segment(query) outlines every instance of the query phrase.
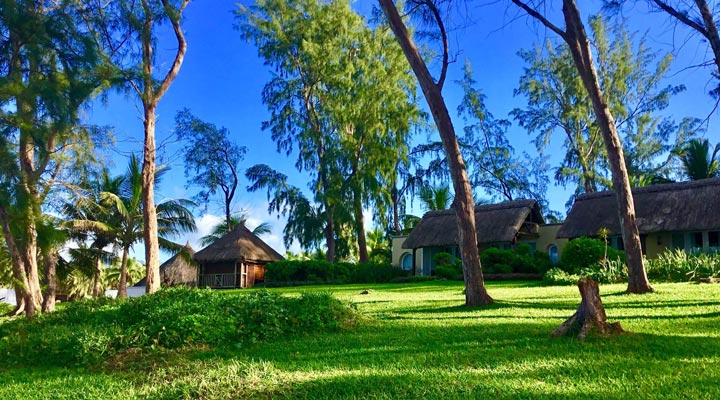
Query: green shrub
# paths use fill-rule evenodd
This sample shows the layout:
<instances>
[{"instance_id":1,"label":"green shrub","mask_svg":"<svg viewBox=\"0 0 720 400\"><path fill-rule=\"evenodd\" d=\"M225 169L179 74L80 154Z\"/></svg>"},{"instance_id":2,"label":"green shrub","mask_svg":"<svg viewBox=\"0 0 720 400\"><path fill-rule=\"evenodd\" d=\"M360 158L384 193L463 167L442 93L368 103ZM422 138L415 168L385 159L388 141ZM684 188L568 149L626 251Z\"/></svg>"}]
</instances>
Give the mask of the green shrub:
<instances>
[{"instance_id":1,"label":"green shrub","mask_svg":"<svg viewBox=\"0 0 720 400\"><path fill-rule=\"evenodd\" d=\"M565 246L562 253L561 262L561 268L567 272L573 274L577 274L582 268L589 268L601 263L605 255L605 244L602 240L591 238L579 238L570 241ZM608 247L607 250L607 260L620 260L625 261L624 252Z\"/></svg>"},{"instance_id":2,"label":"green shrub","mask_svg":"<svg viewBox=\"0 0 720 400\"><path fill-rule=\"evenodd\" d=\"M450 266L454 264L455 258L452 254L445 252L439 252L434 255L432 259L435 266Z\"/></svg>"},{"instance_id":3,"label":"green shrub","mask_svg":"<svg viewBox=\"0 0 720 400\"><path fill-rule=\"evenodd\" d=\"M561 269L556 267L549 270L544 274L543 278L543 282L549 285L572 285L577 284L580 276L569 274Z\"/></svg>"},{"instance_id":4,"label":"green shrub","mask_svg":"<svg viewBox=\"0 0 720 400\"><path fill-rule=\"evenodd\" d=\"M579 272L579 276L584 277L588 277L600 283L619 283L626 282L628 277L627 272L627 267L623 261L618 259L619 260L609 260L604 264L597 264L591 267L581 269Z\"/></svg>"},{"instance_id":5,"label":"green shrub","mask_svg":"<svg viewBox=\"0 0 720 400\"><path fill-rule=\"evenodd\" d=\"M267 286L282 286L304 284L319 284L332 283L336 284L347 283L377 283L388 282L398 277L407 276L408 272L386 264L364 263L355 264L338 262L334 264L324 260L284 260L266 264L265 281Z\"/></svg>"},{"instance_id":6,"label":"green shrub","mask_svg":"<svg viewBox=\"0 0 720 400\"><path fill-rule=\"evenodd\" d=\"M354 308L336 299L330 293L306 293L297 298L285 297L266 291L239 293L173 288L137 298L125 300L87 300L67 304L62 310L30 320L18 318L0 325L0 351L5 362L20 364L56 363L60 365L93 364L112 354L135 348L143 349L174 348L195 344L217 345L242 343L267 340L281 336L318 331L336 330L357 323L359 315Z\"/></svg>"},{"instance_id":7,"label":"green shrub","mask_svg":"<svg viewBox=\"0 0 720 400\"><path fill-rule=\"evenodd\" d=\"M481 262L485 273L542 273L548 270L553 265L546 253L536 251L534 254L529 244L523 243L518 245L515 251L495 248L488 248L481 253Z\"/></svg>"},{"instance_id":8,"label":"green shrub","mask_svg":"<svg viewBox=\"0 0 720 400\"><path fill-rule=\"evenodd\" d=\"M720 255L716 253L712 254L701 253L693 254L687 254L683 249L678 249L674 251L667 251L659 255L657 259L646 260L645 262L649 278L653 280L675 282L680 282L705 278L720 278Z\"/></svg>"},{"instance_id":9,"label":"green shrub","mask_svg":"<svg viewBox=\"0 0 720 400\"><path fill-rule=\"evenodd\" d=\"M446 265L436 266L433 271L433 274L437 277L441 279L454 280L458 280L462 281L464 279L463 275L462 266L460 263L458 263L451 265Z\"/></svg>"}]
</instances>

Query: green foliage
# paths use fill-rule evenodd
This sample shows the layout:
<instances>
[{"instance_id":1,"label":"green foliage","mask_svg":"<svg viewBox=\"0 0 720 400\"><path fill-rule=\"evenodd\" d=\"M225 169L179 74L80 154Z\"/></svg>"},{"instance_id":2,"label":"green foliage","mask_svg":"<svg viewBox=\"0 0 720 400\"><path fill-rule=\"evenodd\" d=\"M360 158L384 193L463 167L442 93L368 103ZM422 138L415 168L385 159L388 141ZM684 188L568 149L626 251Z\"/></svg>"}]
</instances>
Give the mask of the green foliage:
<instances>
[{"instance_id":1,"label":"green foliage","mask_svg":"<svg viewBox=\"0 0 720 400\"><path fill-rule=\"evenodd\" d=\"M687 143L680 153L682 166L682 175L691 180L696 180L716 177L720 175L720 143L716 144L715 148L711 151L710 142L706 139L693 139Z\"/></svg>"},{"instance_id":2,"label":"green foliage","mask_svg":"<svg viewBox=\"0 0 720 400\"><path fill-rule=\"evenodd\" d=\"M455 257L451 254L446 252L438 252L440 253L436 253L433 257L433 261L434 265L439 266L449 266L454 264Z\"/></svg>"},{"instance_id":3,"label":"green foliage","mask_svg":"<svg viewBox=\"0 0 720 400\"><path fill-rule=\"evenodd\" d=\"M543 276L543 282L549 285L576 285L580 277L577 275L569 274L560 268L554 267L547 271Z\"/></svg>"},{"instance_id":4,"label":"green foliage","mask_svg":"<svg viewBox=\"0 0 720 400\"><path fill-rule=\"evenodd\" d=\"M16 319L0 326L0 350L7 362L28 365L39 363L72 364L93 364L113 354L133 349L172 349L190 345L244 344L272 339L281 336L321 331L333 331L349 327L358 321L359 316L353 308L334 298L327 292L304 293L292 298L265 291L242 294L180 288L173 288L150 295L128 300L99 299L74 302L52 314L47 314L35 320Z\"/></svg>"},{"instance_id":5,"label":"green foliage","mask_svg":"<svg viewBox=\"0 0 720 400\"><path fill-rule=\"evenodd\" d=\"M577 238L567 243L563 250L561 258L561 268L567 272L577 274L581 269L591 267L601 264L605 255L605 243L601 240L590 238ZM625 260L624 252L611 248L607 248L607 260Z\"/></svg>"},{"instance_id":6,"label":"green foliage","mask_svg":"<svg viewBox=\"0 0 720 400\"><path fill-rule=\"evenodd\" d=\"M596 264L590 267L582 268L578 273L579 276L584 277L588 277L600 283L619 283L626 282L628 278L627 267L622 259L609 259L605 264Z\"/></svg>"},{"instance_id":7,"label":"green foliage","mask_svg":"<svg viewBox=\"0 0 720 400\"><path fill-rule=\"evenodd\" d=\"M667 251L661 254L655 259L648 259L644 261L647 269L648 277L653 280L673 282L685 282L683 281L711 278L720 278L720 254L717 253L711 254L700 253L696 254L687 254L683 249L677 249L674 251Z\"/></svg>"},{"instance_id":8,"label":"green foliage","mask_svg":"<svg viewBox=\"0 0 720 400\"><path fill-rule=\"evenodd\" d=\"M345 263L341 262L333 263L323 260L282 260L266 265L265 280L267 286L280 286L301 284L356 283L370 283L389 282L397 278L407 276L408 272L398 269L386 264L362 263Z\"/></svg>"},{"instance_id":9,"label":"green foliage","mask_svg":"<svg viewBox=\"0 0 720 400\"><path fill-rule=\"evenodd\" d=\"M481 253L481 260L483 269L487 274L499 273L543 273L552 267L552 263L546 253L537 251L531 254L531 247L527 244L519 244L514 251L495 248L488 248Z\"/></svg>"}]
</instances>

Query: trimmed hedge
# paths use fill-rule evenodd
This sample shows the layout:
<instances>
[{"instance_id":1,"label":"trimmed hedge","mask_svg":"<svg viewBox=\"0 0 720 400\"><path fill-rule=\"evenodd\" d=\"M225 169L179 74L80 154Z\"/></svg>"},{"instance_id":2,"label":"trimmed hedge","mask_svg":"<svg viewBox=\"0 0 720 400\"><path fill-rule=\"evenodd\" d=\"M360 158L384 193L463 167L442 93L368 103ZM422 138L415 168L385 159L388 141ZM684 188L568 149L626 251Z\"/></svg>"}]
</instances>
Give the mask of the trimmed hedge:
<instances>
[{"instance_id":1,"label":"trimmed hedge","mask_svg":"<svg viewBox=\"0 0 720 400\"><path fill-rule=\"evenodd\" d=\"M531 252L531 247L527 244L521 244L516 247L516 250L506 250L495 248L488 248L481 253L481 261L484 273L491 274L524 273L537 274L541 274L552 268L553 264L546 253L539 251Z\"/></svg>"},{"instance_id":2,"label":"trimmed hedge","mask_svg":"<svg viewBox=\"0 0 720 400\"><path fill-rule=\"evenodd\" d=\"M383 283L392 282L399 278L410 276L409 272L385 264L365 263L333 263L323 260L284 260L266 264L265 279L266 286L278 286L308 284L337 284L360 283Z\"/></svg>"}]
</instances>

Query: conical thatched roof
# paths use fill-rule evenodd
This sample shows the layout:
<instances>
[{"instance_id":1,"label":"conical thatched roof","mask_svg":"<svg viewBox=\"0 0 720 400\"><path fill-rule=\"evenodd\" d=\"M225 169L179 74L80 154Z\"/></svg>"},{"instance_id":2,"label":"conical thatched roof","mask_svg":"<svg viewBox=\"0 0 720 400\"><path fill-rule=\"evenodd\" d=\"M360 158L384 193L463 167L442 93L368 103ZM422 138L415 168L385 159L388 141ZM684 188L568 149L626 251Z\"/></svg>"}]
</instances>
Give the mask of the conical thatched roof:
<instances>
[{"instance_id":1,"label":"conical thatched roof","mask_svg":"<svg viewBox=\"0 0 720 400\"><path fill-rule=\"evenodd\" d=\"M283 260L282 256L254 234L241 223L236 228L231 231L210 245L199 251L195 255L194 260L199 263L229 262L237 262L243 260L261 262L269 262Z\"/></svg>"},{"instance_id":2,"label":"conical thatched roof","mask_svg":"<svg viewBox=\"0 0 720 400\"><path fill-rule=\"evenodd\" d=\"M521 230L526 222L533 224L543 224L544 220L538 204L535 200L515 200L496 204L475 206L476 226L479 244L484 244L504 242L512 242ZM426 213L404 242L402 247L408 249L425 247L457 245L459 241L455 211L452 209L439 211L431 211Z\"/></svg>"},{"instance_id":3,"label":"conical thatched roof","mask_svg":"<svg viewBox=\"0 0 720 400\"><path fill-rule=\"evenodd\" d=\"M656 185L632 189L638 226L640 233L683 231L716 229L720 228L720 177L689 182ZM610 191L579 195L562 227L557 233L557 238L573 238L585 236L596 236L599 228L608 228L612 234L620 234L621 230L617 210L617 204L615 193Z\"/></svg>"},{"instance_id":4,"label":"conical thatched roof","mask_svg":"<svg viewBox=\"0 0 720 400\"><path fill-rule=\"evenodd\" d=\"M180 285L193 286L197 285L197 267L193 259L195 252L187 242L183 250L169 259L160 266L160 277L162 286L176 286ZM146 277L145 277L133 286L146 286Z\"/></svg>"}]
</instances>

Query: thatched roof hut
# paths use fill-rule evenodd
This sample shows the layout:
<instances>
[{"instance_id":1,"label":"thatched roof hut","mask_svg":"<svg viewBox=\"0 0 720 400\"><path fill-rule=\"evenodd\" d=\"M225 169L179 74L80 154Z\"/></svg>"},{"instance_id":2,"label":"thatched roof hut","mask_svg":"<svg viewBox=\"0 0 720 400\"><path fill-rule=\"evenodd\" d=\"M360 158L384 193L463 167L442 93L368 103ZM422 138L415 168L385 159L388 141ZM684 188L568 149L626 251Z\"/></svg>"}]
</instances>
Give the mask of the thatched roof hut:
<instances>
[{"instance_id":1,"label":"thatched roof hut","mask_svg":"<svg viewBox=\"0 0 720 400\"><path fill-rule=\"evenodd\" d=\"M475 213L478 244L509 243L515 243L522 235L537 235L539 225L544 224L544 219L537 201L533 200L518 200L489 205L475 206ZM459 240L455 211L452 209L439 211L431 211L426 213L404 242L402 247L408 249L457 245Z\"/></svg>"},{"instance_id":2,"label":"thatched roof hut","mask_svg":"<svg viewBox=\"0 0 720 400\"><path fill-rule=\"evenodd\" d=\"M270 262L282 260L283 257L243 225L239 223L237 227L210 245L196 253L194 259L199 265L199 286L217 288L243 288L252 287L258 282L264 281L265 265Z\"/></svg>"},{"instance_id":3,"label":"thatched roof hut","mask_svg":"<svg viewBox=\"0 0 720 400\"><path fill-rule=\"evenodd\" d=\"M187 286L196 286L197 282L197 265L192 258L195 254L194 250L187 242L183 249L165 262L160 267L160 273L161 285L164 287L184 285ZM133 286L146 286L146 277L145 277Z\"/></svg>"},{"instance_id":4,"label":"thatched roof hut","mask_svg":"<svg viewBox=\"0 0 720 400\"><path fill-rule=\"evenodd\" d=\"M720 228L720 177L689 182L656 185L632 189L638 226L641 234L664 232L701 230L711 230ZM562 227L558 232L557 238L574 238L586 236L596 236L599 228L607 228L616 235L621 232L617 209L615 193L611 191L605 191L578 196Z\"/></svg>"},{"instance_id":5,"label":"thatched roof hut","mask_svg":"<svg viewBox=\"0 0 720 400\"><path fill-rule=\"evenodd\" d=\"M194 260L199 263L240 262L240 261L267 262L282 260L283 258L280 254L258 237L241 223L237 227L222 237L203 249L195 253Z\"/></svg>"}]
</instances>

